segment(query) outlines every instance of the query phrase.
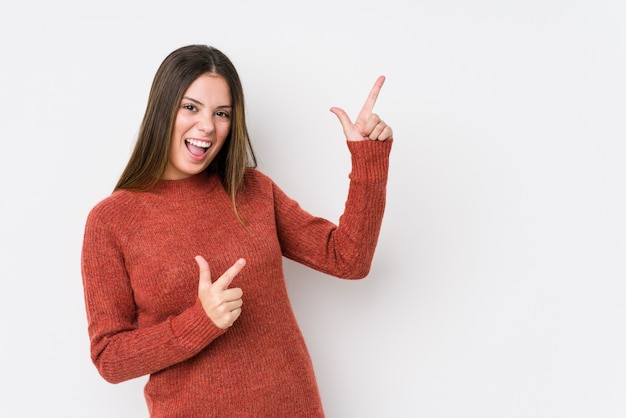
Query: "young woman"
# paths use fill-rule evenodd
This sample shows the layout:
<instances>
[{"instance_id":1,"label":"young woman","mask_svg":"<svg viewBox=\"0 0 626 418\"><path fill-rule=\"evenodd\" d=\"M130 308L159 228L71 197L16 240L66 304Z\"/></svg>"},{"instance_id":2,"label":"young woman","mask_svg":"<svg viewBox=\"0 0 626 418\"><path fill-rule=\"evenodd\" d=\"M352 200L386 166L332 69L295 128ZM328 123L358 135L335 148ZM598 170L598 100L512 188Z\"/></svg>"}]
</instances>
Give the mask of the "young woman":
<instances>
[{"instance_id":1,"label":"young woman","mask_svg":"<svg viewBox=\"0 0 626 418\"><path fill-rule=\"evenodd\" d=\"M155 75L135 149L113 192L90 211L86 224L82 254L82 271L92 359L103 378L114 383L150 374L144 393L151 417L324 417L310 357L288 300L282 269L283 256L325 273L347 279L361 279L369 273L383 215L392 130L372 110L385 78L378 78L354 124L341 108L331 108L341 123L352 159L349 191L344 213L337 224L308 213L258 170L247 132L242 86L232 62L216 48L191 44L168 55Z\"/></svg>"}]
</instances>

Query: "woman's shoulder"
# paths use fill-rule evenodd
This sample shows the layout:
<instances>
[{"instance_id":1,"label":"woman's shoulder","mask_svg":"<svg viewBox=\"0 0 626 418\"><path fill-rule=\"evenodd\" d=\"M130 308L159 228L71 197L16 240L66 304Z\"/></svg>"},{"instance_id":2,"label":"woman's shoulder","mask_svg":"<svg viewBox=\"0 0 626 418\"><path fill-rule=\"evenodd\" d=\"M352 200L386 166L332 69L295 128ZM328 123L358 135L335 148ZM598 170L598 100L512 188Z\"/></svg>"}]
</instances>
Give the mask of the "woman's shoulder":
<instances>
[{"instance_id":1,"label":"woman's shoulder","mask_svg":"<svg viewBox=\"0 0 626 418\"><path fill-rule=\"evenodd\" d=\"M259 169L260 168L252 167L248 167L245 172L244 177L247 182L247 180L260 181L271 181L270 177Z\"/></svg>"},{"instance_id":2,"label":"woman's shoulder","mask_svg":"<svg viewBox=\"0 0 626 418\"><path fill-rule=\"evenodd\" d=\"M262 197L271 199L274 193L275 184L271 178L267 174L256 168L248 168L245 173L242 191L243 197L251 199L257 199Z\"/></svg>"},{"instance_id":3,"label":"woman's shoulder","mask_svg":"<svg viewBox=\"0 0 626 418\"><path fill-rule=\"evenodd\" d=\"M244 175L244 187L249 186L247 187L254 186L271 186L273 183L272 179L266 174L257 168L247 168Z\"/></svg>"},{"instance_id":4,"label":"woman's shoulder","mask_svg":"<svg viewBox=\"0 0 626 418\"><path fill-rule=\"evenodd\" d=\"M143 206L141 197L144 193L125 190L117 190L110 195L104 198L94 205L90 211L88 217L88 222L93 222L99 220L110 221L115 219L128 217L141 210Z\"/></svg>"}]
</instances>

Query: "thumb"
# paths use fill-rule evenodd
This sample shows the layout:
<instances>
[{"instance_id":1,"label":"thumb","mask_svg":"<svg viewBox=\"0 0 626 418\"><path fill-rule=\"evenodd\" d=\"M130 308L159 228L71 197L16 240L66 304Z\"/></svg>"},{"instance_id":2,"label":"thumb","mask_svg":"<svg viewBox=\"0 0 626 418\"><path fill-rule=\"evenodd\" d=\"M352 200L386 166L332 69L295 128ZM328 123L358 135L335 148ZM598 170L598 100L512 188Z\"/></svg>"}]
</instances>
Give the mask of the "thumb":
<instances>
[{"instance_id":1,"label":"thumb","mask_svg":"<svg viewBox=\"0 0 626 418\"><path fill-rule=\"evenodd\" d=\"M207 261L203 257L198 255L195 258L199 268L199 287L208 287L212 284L211 277L210 269Z\"/></svg>"},{"instance_id":2,"label":"thumb","mask_svg":"<svg viewBox=\"0 0 626 418\"><path fill-rule=\"evenodd\" d=\"M363 136L359 132L353 124L350 118L344 110L340 108L336 107L331 107L330 111L336 115L340 122L342 126L343 132L347 140L354 141L358 141L363 140Z\"/></svg>"},{"instance_id":3,"label":"thumb","mask_svg":"<svg viewBox=\"0 0 626 418\"><path fill-rule=\"evenodd\" d=\"M347 114L343 109L336 107L332 107L331 106L330 111L336 115L340 122L342 126L344 134L347 136L351 130L353 125L352 122Z\"/></svg>"}]
</instances>

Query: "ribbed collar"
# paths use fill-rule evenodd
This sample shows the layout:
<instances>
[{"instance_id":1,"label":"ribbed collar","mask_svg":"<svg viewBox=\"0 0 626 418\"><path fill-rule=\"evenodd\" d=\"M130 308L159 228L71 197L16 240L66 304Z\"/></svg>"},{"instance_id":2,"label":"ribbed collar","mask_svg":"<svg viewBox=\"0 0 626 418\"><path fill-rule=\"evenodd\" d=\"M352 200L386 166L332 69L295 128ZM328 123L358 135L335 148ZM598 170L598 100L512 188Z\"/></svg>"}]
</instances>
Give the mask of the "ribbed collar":
<instances>
[{"instance_id":1,"label":"ribbed collar","mask_svg":"<svg viewBox=\"0 0 626 418\"><path fill-rule=\"evenodd\" d=\"M198 193L207 193L214 190L216 187L221 186L221 180L217 174L203 172L201 173L184 179L176 180L160 180L154 188L152 192L158 195L164 195L172 197L181 197L185 198Z\"/></svg>"}]
</instances>

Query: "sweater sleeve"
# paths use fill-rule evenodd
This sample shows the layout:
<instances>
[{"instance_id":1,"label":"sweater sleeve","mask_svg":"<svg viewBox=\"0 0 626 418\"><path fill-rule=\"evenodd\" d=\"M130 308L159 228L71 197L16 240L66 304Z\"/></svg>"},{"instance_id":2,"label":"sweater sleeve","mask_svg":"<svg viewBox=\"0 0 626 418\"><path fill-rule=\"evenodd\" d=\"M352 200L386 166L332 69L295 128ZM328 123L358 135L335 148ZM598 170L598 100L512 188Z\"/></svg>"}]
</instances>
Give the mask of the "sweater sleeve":
<instances>
[{"instance_id":1,"label":"sweater sleeve","mask_svg":"<svg viewBox=\"0 0 626 418\"><path fill-rule=\"evenodd\" d=\"M279 238L284 256L327 274L346 279L362 279L369 273L382 223L386 200L386 187L388 175L389 157L392 141L367 141L353 142L347 141L352 159L352 170L349 176L350 182L348 195L344 210L337 225L325 219L311 215L300 207L298 203L288 197L279 188L275 187L275 200L276 216Z\"/></svg>"},{"instance_id":2,"label":"sweater sleeve","mask_svg":"<svg viewBox=\"0 0 626 418\"><path fill-rule=\"evenodd\" d=\"M85 229L81 260L81 266L91 348L91 358L103 378L113 384L156 372L192 357L225 331L219 328L206 316L199 300L192 306L180 313L156 325L137 328L137 313L132 290L118 236L113 230L110 214L100 205L95 207L88 217Z\"/></svg>"}]
</instances>

